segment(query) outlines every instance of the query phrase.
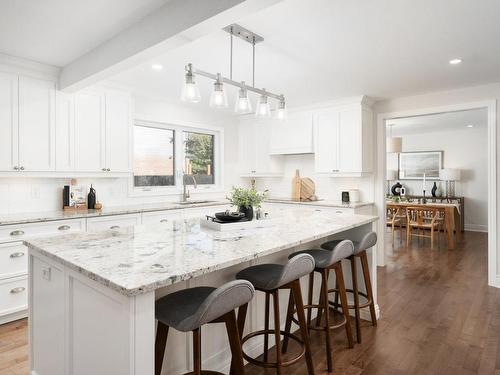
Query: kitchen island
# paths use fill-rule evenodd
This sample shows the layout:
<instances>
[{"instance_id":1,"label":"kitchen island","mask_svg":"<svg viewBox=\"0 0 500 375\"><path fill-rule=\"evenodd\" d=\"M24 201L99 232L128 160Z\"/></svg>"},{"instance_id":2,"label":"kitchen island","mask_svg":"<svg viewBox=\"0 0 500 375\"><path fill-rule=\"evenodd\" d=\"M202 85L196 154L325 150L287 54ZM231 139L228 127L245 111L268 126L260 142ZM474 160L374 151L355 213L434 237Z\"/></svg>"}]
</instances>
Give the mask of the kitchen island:
<instances>
[{"instance_id":1,"label":"kitchen island","mask_svg":"<svg viewBox=\"0 0 500 375\"><path fill-rule=\"evenodd\" d=\"M258 263L285 262L289 253L298 249L316 246L326 240L345 237L357 239L373 228L376 217L363 215L343 216L330 212L300 207L278 212L257 228L224 232L218 232L200 227L200 219L162 224L147 225L90 233L76 233L49 238L31 239L24 242L29 248L30 364L33 375L102 375L106 374L149 375L154 374L154 350L155 328L154 307L156 299L175 290L202 285L219 285L234 278L234 274L241 269ZM204 328L205 339L203 345L204 368L227 372L230 356L224 330L216 326ZM163 374L182 373L190 368L190 347L187 334L176 332L169 337ZM250 305L246 328L254 331L263 326L263 298L259 294ZM248 343L248 351L258 354L263 348L257 341ZM369 252L371 268L375 265L376 255L373 250ZM376 291L376 272L372 272L373 283ZM350 274L346 266L345 275L349 285ZM283 302L289 297L282 294Z\"/></svg>"}]
</instances>

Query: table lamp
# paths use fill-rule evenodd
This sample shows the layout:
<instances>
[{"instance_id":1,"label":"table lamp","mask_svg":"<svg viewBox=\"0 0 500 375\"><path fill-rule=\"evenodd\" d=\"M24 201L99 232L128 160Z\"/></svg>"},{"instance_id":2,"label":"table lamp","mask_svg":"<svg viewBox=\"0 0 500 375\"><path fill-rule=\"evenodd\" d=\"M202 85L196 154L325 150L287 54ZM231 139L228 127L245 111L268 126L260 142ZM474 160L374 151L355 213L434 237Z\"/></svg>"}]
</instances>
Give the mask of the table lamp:
<instances>
[{"instance_id":1,"label":"table lamp","mask_svg":"<svg viewBox=\"0 0 500 375\"><path fill-rule=\"evenodd\" d=\"M460 179L460 169L446 168L440 170L439 175L440 180L445 181L446 185L446 197L451 197L455 196L455 181L459 181Z\"/></svg>"}]
</instances>

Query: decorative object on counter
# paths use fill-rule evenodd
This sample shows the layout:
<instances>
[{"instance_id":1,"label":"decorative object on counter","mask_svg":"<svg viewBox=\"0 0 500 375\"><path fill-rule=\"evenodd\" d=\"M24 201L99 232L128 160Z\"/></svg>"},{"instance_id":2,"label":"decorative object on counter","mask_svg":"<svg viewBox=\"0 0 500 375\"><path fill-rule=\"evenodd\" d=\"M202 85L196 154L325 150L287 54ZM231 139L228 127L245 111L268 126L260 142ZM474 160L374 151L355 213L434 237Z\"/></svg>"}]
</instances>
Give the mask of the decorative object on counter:
<instances>
[{"instance_id":1,"label":"decorative object on counter","mask_svg":"<svg viewBox=\"0 0 500 375\"><path fill-rule=\"evenodd\" d=\"M447 168L445 169L441 169L439 173L439 178L444 181L445 181L446 185L446 197L451 197L455 196L455 181L459 181L461 177L460 170L458 169Z\"/></svg>"},{"instance_id":2,"label":"decorative object on counter","mask_svg":"<svg viewBox=\"0 0 500 375\"><path fill-rule=\"evenodd\" d=\"M87 205L88 209L95 209L96 199L96 192L92 185L92 183L87 198Z\"/></svg>"},{"instance_id":3,"label":"decorative object on counter","mask_svg":"<svg viewBox=\"0 0 500 375\"><path fill-rule=\"evenodd\" d=\"M438 188L436 183L434 180L433 186L431 190L432 197L436 197L437 195L437 190Z\"/></svg>"},{"instance_id":4,"label":"decorative object on counter","mask_svg":"<svg viewBox=\"0 0 500 375\"><path fill-rule=\"evenodd\" d=\"M296 201L300 201L301 197L301 180L299 171L298 169L295 171L295 175L292 180L292 200Z\"/></svg>"},{"instance_id":5,"label":"decorative object on counter","mask_svg":"<svg viewBox=\"0 0 500 375\"><path fill-rule=\"evenodd\" d=\"M251 221L253 218L254 208L259 208L264 200L266 196L266 192L258 192L255 188L247 189L243 188L233 187L230 196L226 198L229 200L232 205L239 208L239 212L244 213L247 220Z\"/></svg>"},{"instance_id":6,"label":"decorative object on counter","mask_svg":"<svg viewBox=\"0 0 500 375\"><path fill-rule=\"evenodd\" d=\"M248 96L248 92L252 92L260 95L256 107L255 115L262 117L271 117L271 110L269 102L269 97L278 101L276 107L274 117L279 120L285 120L287 116L286 111L286 103L284 95L268 92L265 88L261 89L255 87L255 47L257 43L262 42L264 38L249 30L248 30L237 24L232 24L222 29L230 34L230 71L229 78L224 77L219 73L215 74L193 68L191 63L186 65L185 83L181 95L181 100L186 102L197 103L201 100L200 91L196 81L196 75L202 76L215 81L213 91L210 100L210 107L217 108L223 108L228 107L228 103L224 85L236 86L239 89L235 106L235 113L247 113L251 112L251 104ZM244 81L240 82L233 80L233 36L239 37L252 45L253 58L252 85L247 85Z\"/></svg>"},{"instance_id":7,"label":"decorative object on counter","mask_svg":"<svg viewBox=\"0 0 500 375\"><path fill-rule=\"evenodd\" d=\"M387 195L389 195L391 194L390 185L391 181L393 181L397 180L398 176L398 171L396 170L387 170L387 174L386 178L387 184Z\"/></svg>"},{"instance_id":8,"label":"decorative object on counter","mask_svg":"<svg viewBox=\"0 0 500 375\"><path fill-rule=\"evenodd\" d=\"M102 208L102 203L101 203L97 201L96 202L94 206L94 209L99 210L103 209Z\"/></svg>"},{"instance_id":9,"label":"decorative object on counter","mask_svg":"<svg viewBox=\"0 0 500 375\"><path fill-rule=\"evenodd\" d=\"M232 222L239 221L244 218L245 218L245 214L240 212L231 212L228 210L224 211L226 212L219 212L215 213L215 218L221 222Z\"/></svg>"},{"instance_id":10,"label":"decorative object on counter","mask_svg":"<svg viewBox=\"0 0 500 375\"><path fill-rule=\"evenodd\" d=\"M315 194L315 184L313 180L307 177L303 178L301 178L300 197L300 201L314 201L318 200Z\"/></svg>"},{"instance_id":11,"label":"decorative object on counter","mask_svg":"<svg viewBox=\"0 0 500 375\"><path fill-rule=\"evenodd\" d=\"M349 194L350 202L352 203L356 203L360 202L360 191L357 189L351 189L350 191L349 189Z\"/></svg>"},{"instance_id":12,"label":"decorative object on counter","mask_svg":"<svg viewBox=\"0 0 500 375\"><path fill-rule=\"evenodd\" d=\"M86 195L85 188L81 186L77 185L77 179L71 179L71 184L64 186L63 191L63 210L86 210L87 208Z\"/></svg>"},{"instance_id":13,"label":"decorative object on counter","mask_svg":"<svg viewBox=\"0 0 500 375\"><path fill-rule=\"evenodd\" d=\"M249 220L244 217L238 221L228 222L223 222L216 218L211 216L207 215L205 220L200 220L201 227L223 232L238 230L257 228L262 228L271 226L275 224L275 221L267 218L267 216L259 220Z\"/></svg>"},{"instance_id":14,"label":"decorative object on counter","mask_svg":"<svg viewBox=\"0 0 500 375\"><path fill-rule=\"evenodd\" d=\"M420 180L425 178L431 180L438 180L440 171L442 167L443 151L422 151L420 152L403 152L399 154L399 179L414 180Z\"/></svg>"},{"instance_id":15,"label":"decorative object on counter","mask_svg":"<svg viewBox=\"0 0 500 375\"><path fill-rule=\"evenodd\" d=\"M348 205L350 202L350 196L348 191L343 191L341 194L341 199L342 203Z\"/></svg>"},{"instance_id":16,"label":"decorative object on counter","mask_svg":"<svg viewBox=\"0 0 500 375\"><path fill-rule=\"evenodd\" d=\"M405 187L401 187L400 192L400 194L403 198L406 194L406 189Z\"/></svg>"},{"instance_id":17,"label":"decorative object on counter","mask_svg":"<svg viewBox=\"0 0 500 375\"><path fill-rule=\"evenodd\" d=\"M393 196L400 196L401 194L401 190L402 186L400 182L398 181L397 183L392 186L391 191Z\"/></svg>"}]
</instances>

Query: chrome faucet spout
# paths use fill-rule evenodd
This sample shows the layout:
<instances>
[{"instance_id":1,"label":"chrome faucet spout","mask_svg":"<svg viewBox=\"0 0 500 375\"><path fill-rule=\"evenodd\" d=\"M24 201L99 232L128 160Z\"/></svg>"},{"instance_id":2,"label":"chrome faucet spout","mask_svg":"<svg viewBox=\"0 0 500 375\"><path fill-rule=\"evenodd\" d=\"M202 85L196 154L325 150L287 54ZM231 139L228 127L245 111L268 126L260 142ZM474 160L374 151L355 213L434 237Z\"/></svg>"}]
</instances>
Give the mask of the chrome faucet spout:
<instances>
[{"instance_id":1,"label":"chrome faucet spout","mask_svg":"<svg viewBox=\"0 0 500 375\"><path fill-rule=\"evenodd\" d=\"M190 196L189 190L187 190L186 183L186 177L190 177L192 179L195 190L197 187L197 182L194 176L192 175L188 175L184 173L182 177L183 191L182 197L181 200L183 202L187 202L187 200Z\"/></svg>"}]
</instances>

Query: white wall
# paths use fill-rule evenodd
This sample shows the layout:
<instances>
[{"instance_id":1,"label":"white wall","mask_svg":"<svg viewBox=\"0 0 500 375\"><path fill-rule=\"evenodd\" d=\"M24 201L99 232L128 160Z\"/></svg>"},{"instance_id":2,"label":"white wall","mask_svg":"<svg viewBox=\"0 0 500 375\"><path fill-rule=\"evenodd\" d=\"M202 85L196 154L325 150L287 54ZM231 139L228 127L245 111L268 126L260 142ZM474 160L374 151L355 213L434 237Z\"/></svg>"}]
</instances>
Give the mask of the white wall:
<instances>
[{"instance_id":1,"label":"white wall","mask_svg":"<svg viewBox=\"0 0 500 375\"><path fill-rule=\"evenodd\" d=\"M168 103L159 99L135 98L135 111L137 119L177 124L210 125L223 127L225 136L224 165L225 163L224 184L225 190L236 184L242 184L236 172L237 166L236 161L238 142L236 118L229 114L188 105ZM69 178L0 178L0 214L60 210L62 206L62 186L69 184ZM96 188L98 200L106 206L116 206L154 202L179 201L179 195L144 197L129 197L129 178L111 178L97 177L95 178L82 178L78 179L79 184L86 186L92 184ZM190 188L192 198L225 199L225 192L209 193L198 193L195 189Z\"/></svg>"},{"instance_id":2,"label":"white wall","mask_svg":"<svg viewBox=\"0 0 500 375\"><path fill-rule=\"evenodd\" d=\"M488 205L487 195L488 191L487 180L487 127L482 126L471 129L466 128L449 131L403 135L403 152L416 151L443 151L443 168L457 168L461 170L461 181L456 183L456 196L465 196L465 224L466 230L472 230L487 231ZM407 189L407 193L413 195L421 195L423 189L421 180L401 180L402 185ZM397 154L387 154L387 170L398 170L398 159ZM426 194L430 196L433 181L428 181ZM443 193L445 193L445 183L437 181L438 186L441 185Z\"/></svg>"},{"instance_id":3,"label":"white wall","mask_svg":"<svg viewBox=\"0 0 500 375\"><path fill-rule=\"evenodd\" d=\"M429 109L462 104L487 101L493 101L497 104L500 97L500 83L472 87L449 91L431 93L414 96L381 101L374 105L374 110L376 118L382 114L398 112L408 112L424 109ZM500 287L500 236L497 236L497 240L493 247L493 253L489 254L493 261L489 265L489 284ZM500 152L497 152L497 167L496 198L500 203L500 174L498 170L500 163ZM500 107L496 104L496 128L498 129L500 121ZM496 233L500 232L500 220L497 219L496 228L490 228L490 234L493 230ZM377 175L377 184L381 186L385 184L383 176ZM500 131L497 131L496 138L496 145L500 144ZM499 214L499 206L491 208L496 210L497 218ZM384 141L378 138L379 143ZM383 126L383 124L378 124L378 126Z\"/></svg>"},{"instance_id":4,"label":"white wall","mask_svg":"<svg viewBox=\"0 0 500 375\"><path fill-rule=\"evenodd\" d=\"M341 200L341 192L351 189L360 189L360 200L367 201L374 201L373 188L374 181L373 176L358 178L336 178L320 176L314 173L314 154L304 154L302 155L292 155L284 156L284 177L280 178L258 178L256 185L259 190L269 189L269 197L291 199L292 193L292 179L295 174L295 170L299 169L301 177L309 177L315 182L316 190L316 194L319 199Z\"/></svg>"}]
</instances>

